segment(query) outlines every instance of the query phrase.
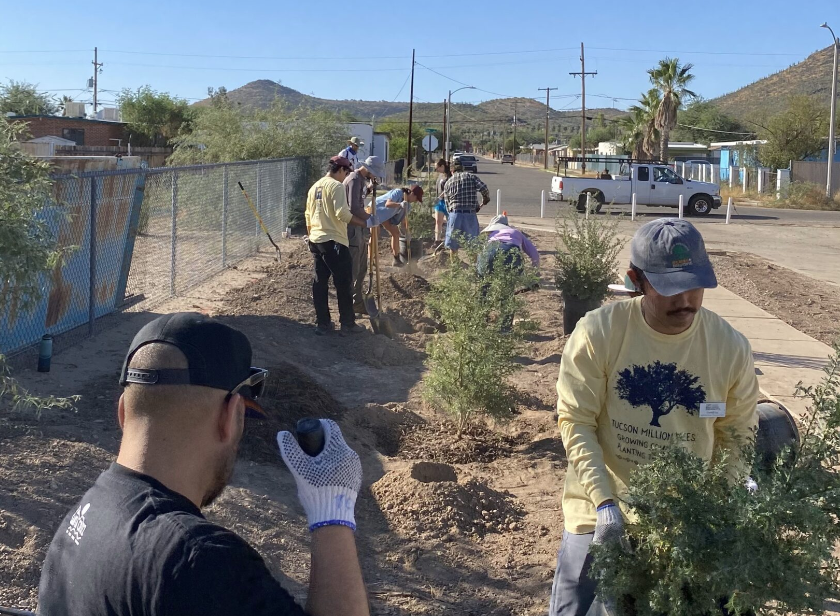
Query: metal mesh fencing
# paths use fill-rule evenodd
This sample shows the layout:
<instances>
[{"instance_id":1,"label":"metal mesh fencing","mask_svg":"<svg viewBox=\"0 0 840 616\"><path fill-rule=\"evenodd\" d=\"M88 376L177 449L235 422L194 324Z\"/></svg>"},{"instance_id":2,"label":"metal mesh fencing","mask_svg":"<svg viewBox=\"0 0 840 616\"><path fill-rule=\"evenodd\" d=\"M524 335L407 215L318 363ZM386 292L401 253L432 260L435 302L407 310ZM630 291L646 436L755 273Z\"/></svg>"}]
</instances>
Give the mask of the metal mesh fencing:
<instances>
[{"instance_id":1,"label":"metal mesh fencing","mask_svg":"<svg viewBox=\"0 0 840 616\"><path fill-rule=\"evenodd\" d=\"M279 238L303 207L316 163L306 158L283 159L174 168L130 169L55 177L54 194L41 213L54 232L63 257L55 269L42 277L43 297L31 310L21 311L13 295L0 309L0 353L12 354L37 342L45 334L56 335L74 331L73 340L93 333L96 319L117 311L143 311L170 297L179 295L227 267L266 248L273 250L238 184L242 184L272 237Z\"/></svg>"}]
</instances>

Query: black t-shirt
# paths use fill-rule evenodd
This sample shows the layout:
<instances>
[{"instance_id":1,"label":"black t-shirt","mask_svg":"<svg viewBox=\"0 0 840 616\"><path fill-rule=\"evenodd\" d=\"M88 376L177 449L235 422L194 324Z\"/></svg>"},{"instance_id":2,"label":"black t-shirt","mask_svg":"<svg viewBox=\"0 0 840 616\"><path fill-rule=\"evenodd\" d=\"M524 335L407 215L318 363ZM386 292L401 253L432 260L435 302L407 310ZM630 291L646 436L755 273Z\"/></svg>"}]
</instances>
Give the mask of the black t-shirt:
<instances>
[{"instance_id":1,"label":"black t-shirt","mask_svg":"<svg viewBox=\"0 0 840 616\"><path fill-rule=\"evenodd\" d=\"M50 545L40 580L38 613L42 616L84 615L89 616L203 616L242 614L257 615L304 615L303 611L270 573L260 555L236 534L207 521L191 501L152 478L114 463L66 516Z\"/></svg>"}]
</instances>

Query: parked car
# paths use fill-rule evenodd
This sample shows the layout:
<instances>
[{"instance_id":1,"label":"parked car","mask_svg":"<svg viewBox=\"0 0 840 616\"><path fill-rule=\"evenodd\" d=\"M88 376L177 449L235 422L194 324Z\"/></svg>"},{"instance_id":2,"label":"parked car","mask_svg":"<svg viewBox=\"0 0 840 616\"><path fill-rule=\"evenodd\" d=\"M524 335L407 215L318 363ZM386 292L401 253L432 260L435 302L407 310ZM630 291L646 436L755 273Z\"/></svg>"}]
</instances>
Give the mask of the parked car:
<instances>
[{"instance_id":1,"label":"parked car","mask_svg":"<svg viewBox=\"0 0 840 616\"><path fill-rule=\"evenodd\" d=\"M501 163L503 164L508 163L512 165L514 165L514 156L511 154L504 154L501 159Z\"/></svg>"},{"instance_id":2,"label":"parked car","mask_svg":"<svg viewBox=\"0 0 840 616\"><path fill-rule=\"evenodd\" d=\"M454 159L456 161L460 161L464 171L469 171L477 173L477 158L473 155L466 154L462 154Z\"/></svg>"},{"instance_id":3,"label":"parked car","mask_svg":"<svg viewBox=\"0 0 840 616\"><path fill-rule=\"evenodd\" d=\"M599 211L604 203L629 204L634 193L638 205L669 207L678 207L682 195L687 214L704 216L721 206L720 187L716 184L685 179L681 177L669 167L663 164L632 164L625 172L610 179L602 179L594 177L575 177L553 176L551 184L551 196L556 200L567 200L576 205L578 211L585 212L588 195L592 207Z\"/></svg>"}]
</instances>

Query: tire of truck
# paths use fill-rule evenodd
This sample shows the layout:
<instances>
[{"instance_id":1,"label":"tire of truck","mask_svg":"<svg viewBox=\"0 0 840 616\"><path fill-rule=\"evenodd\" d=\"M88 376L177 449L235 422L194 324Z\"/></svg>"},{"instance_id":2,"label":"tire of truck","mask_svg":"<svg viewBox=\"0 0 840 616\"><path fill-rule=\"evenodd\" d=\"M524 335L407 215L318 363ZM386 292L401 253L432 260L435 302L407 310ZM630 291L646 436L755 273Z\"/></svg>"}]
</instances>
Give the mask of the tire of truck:
<instances>
[{"instance_id":1,"label":"tire of truck","mask_svg":"<svg viewBox=\"0 0 840 616\"><path fill-rule=\"evenodd\" d=\"M710 196L703 194L698 194L689 199L688 208L689 215L698 216L706 216L713 210L713 202Z\"/></svg>"},{"instance_id":2,"label":"tire of truck","mask_svg":"<svg viewBox=\"0 0 840 616\"><path fill-rule=\"evenodd\" d=\"M604 196L600 191L595 193L586 193L586 192L579 194L576 206L577 212L584 213L586 209L587 194L589 194L591 199L594 203L594 212L599 213L604 203Z\"/></svg>"}]
</instances>

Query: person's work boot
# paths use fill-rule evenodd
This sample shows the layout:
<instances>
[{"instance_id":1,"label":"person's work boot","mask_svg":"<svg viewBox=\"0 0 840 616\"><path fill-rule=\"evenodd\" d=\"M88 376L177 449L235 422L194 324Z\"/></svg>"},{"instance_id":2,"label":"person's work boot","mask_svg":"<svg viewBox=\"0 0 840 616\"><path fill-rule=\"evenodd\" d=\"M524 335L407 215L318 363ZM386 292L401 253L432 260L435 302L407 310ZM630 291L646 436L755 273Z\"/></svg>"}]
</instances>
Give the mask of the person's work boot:
<instances>
[{"instance_id":1,"label":"person's work boot","mask_svg":"<svg viewBox=\"0 0 840 616\"><path fill-rule=\"evenodd\" d=\"M343 335L354 334L358 334L366 331L366 328L358 324L351 325L342 325L339 332Z\"/></svg>"},{"instance_id":2,"label":"person's work boot","mask_svg":"<svg viewBox=\"0 0 840 616\"><path fill-rule=\"evenodd\" d=\"M326 324L317 324L315 330L315 334L321 336L326 335L334 331L334 323L330 322Z\"/></svg>"},{"instance_id":3,"label":"person's work boot","mask_svg":"<svg viewBox=\"0 0 840 616\"><path fill-rule=\"evenodd\" d=\"M401 259L400 257L395 255L393 259L392 265L396 267L402 267L404 264Z\"/></svg>"}]
</instances>

